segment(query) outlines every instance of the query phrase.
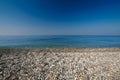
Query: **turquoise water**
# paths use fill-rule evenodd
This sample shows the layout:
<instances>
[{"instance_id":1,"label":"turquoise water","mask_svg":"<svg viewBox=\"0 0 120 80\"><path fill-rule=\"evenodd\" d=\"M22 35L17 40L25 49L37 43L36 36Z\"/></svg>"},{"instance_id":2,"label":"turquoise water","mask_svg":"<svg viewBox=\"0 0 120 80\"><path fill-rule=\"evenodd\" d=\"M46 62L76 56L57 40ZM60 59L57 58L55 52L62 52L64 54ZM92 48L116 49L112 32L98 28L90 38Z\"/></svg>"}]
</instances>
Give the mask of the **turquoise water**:
<instances>
[{"instance_id":1,"label":"turquoise water","mask_svg":"<svg viewBox=\"0 0 120 80\"><path fill-rule=\"evenodd\" d=\"M0 47L14 47L12 48L16 47L25 48L23 47L34 48L32 47L37 48L35 47L40 48L54 48L69 47L73 47L77 48L82 47L120 47L120 36L114 36L110 35L112 36L108 35L110 36L105 35L107 36L100 35L96 36L98 35L62 35L46 36L40 36L36 35L38 36L0 36Z\"/></svg>"}]
</instances>

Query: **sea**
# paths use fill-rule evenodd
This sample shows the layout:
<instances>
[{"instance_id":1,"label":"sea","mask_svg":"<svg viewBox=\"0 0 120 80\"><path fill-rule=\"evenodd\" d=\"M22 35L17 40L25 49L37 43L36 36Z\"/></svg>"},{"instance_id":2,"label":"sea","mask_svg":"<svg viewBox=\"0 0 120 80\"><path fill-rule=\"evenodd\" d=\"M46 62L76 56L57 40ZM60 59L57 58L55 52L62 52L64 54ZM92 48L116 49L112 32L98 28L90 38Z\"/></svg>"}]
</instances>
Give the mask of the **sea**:
<instances>
[{"instance_id":1,"label":"sea","mask_svg":"<svg viewBox=\"0 0 120 80\"><path fill-rule=\"evenodd\" d=\"M27 36L29 35L26 35L22 36L0 36L0 48L91 48L102 47L102 48L106 47L110 48L108 47L120 47L120 35L31 35Z\"/></svg>"}]
</instances>

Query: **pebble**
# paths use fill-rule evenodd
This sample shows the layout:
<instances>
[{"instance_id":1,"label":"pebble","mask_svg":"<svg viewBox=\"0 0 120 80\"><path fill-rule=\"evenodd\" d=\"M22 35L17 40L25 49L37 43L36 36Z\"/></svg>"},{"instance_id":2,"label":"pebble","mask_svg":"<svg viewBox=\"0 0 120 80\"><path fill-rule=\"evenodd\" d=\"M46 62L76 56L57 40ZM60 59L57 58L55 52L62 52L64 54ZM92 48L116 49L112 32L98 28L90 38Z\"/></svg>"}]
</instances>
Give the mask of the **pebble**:
<instances>
[{"instance_id":1,"label":"pebble","mask_svg":"<svg viewBox=\"0 0 120 80\"><path fill-rule=\"evenodd\" d=\"M94 49L88 48L83 49L73 48L52 49L46 48L48 49L0 49L0 80L120 80L120 57L120 48L97 48Z\"/></svg>"}]
</instances>

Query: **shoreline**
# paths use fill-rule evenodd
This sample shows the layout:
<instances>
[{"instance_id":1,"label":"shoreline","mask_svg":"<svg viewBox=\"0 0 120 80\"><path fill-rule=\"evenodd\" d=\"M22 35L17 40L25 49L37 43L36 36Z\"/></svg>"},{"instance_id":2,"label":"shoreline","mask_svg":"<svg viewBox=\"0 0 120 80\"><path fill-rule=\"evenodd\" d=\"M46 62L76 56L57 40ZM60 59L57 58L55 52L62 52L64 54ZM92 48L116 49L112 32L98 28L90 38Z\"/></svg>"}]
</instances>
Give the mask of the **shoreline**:
<instances>
[{"instance_id":1,"label":"shoreline","mask_svg":"<svg viewBox=\"0 0 120 80\"><path fill-rule=\"evenodd\" d=\"M17 51L21 51L25 50L30 51L36 51L42 52L46 51L44 52L48 51L49 53L49 51L56 52L113 52L111 51L115 52L120 51L120 47L114 47L110 48L0 48L0 53L3 52L12 52L13 50L13 52Z\"/></svg>"}]
</instances>

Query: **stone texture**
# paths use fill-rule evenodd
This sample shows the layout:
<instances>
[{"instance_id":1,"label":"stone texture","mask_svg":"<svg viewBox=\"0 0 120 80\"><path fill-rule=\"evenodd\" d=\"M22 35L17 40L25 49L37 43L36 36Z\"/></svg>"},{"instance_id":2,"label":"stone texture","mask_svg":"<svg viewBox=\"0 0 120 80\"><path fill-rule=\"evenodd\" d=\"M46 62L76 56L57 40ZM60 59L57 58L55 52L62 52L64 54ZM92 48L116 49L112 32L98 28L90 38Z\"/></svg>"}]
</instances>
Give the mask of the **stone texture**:
<instances>
[{"instance_id":1,"label":"stone texture","mask_svg":"<svg viewBox=\"0 0 120 80\"><path fill-rule=\"evenodd\" d=\"M0 49L0 80L120 80L120 48L63 48L57 49L53 48L55 49Z\"/></svg>"}]
</instances>

